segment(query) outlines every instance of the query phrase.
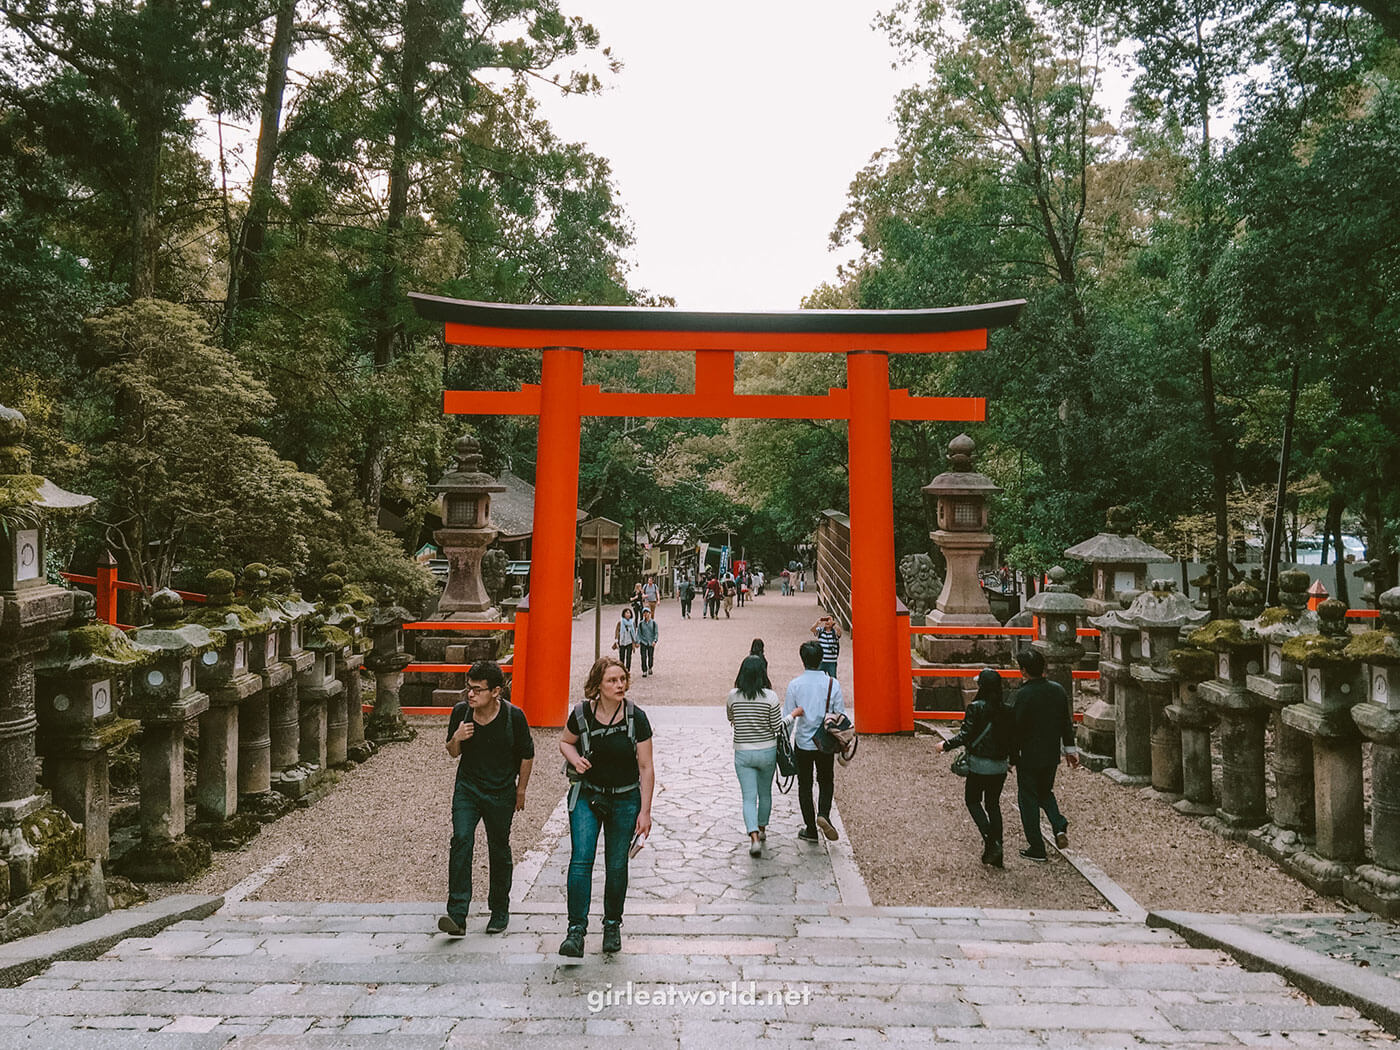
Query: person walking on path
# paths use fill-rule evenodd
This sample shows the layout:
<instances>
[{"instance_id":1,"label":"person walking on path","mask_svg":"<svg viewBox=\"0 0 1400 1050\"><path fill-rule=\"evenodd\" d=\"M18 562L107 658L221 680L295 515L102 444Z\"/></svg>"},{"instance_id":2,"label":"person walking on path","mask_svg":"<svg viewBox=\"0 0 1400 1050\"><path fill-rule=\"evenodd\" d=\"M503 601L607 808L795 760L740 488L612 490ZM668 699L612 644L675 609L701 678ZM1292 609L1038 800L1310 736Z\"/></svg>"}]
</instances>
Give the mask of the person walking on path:
<instances>
[{"instance_id":1,"label":"person walking on path","mask_svg":"<svg viewBox=\"0 0 1400 1050\"><path fill-rule=\"evenodd\" d=\"M643 591L643 586L640 582L634 585L634 591L629 600L629 603L633 611L634 620L639 622L643 608L645 607L646 601Z\"/></svg>"},{"instance_id":2,"label":"person walking on path","mask_svg":"<svg viewBox=\"0 0 1400 1050\"><path fill-rule=\"evenodd\" d=\"M696 592L695 585L688 576L680 584L678 590L680 601L682 619L691 618L692 605Z\"/></svg>"},{"instance_id":3,"label":"person walking on path","mask_svg":"<svg viewBox=\"0 0 1400 1050\"><path fill-rule=\"evenodd\" d=\"M984 668L977 676L978 696L968 705L960 732L941 746L945 752L964 746L968 749L969 771L965 781L965 804L981 835L983 842L981 862L1000 868L1004 866L1003 822L999 804L1008 771L1008 759L1014 736L1013 710L1004 703L1001 675L993 668Z\"/></svg>"},{"instance_id":4,"label":"person walking on path","mask_svg":"<svg viewBox=\"0 0 1400 1050\"><path fill-rule=\"evenodd\" d=\"M763 668L763 688L771 690L773 688L768 675L768 665L765 652L765 646L762 638L754 638L751 644L750 656L758 657L762 662Z\"/></svg>"},{"instance_id":5,"label":"person walking on path","mask_svg":"<svg viewBox=\"0 0 1400 1050\"><path fill-rule=\"evenodd\" d=\"M737 590L735 579L732 574L726 574L722 581L722 590L725 619L731 618L731 613L734 606L734 601Z\"/></svg>"},{"instance_id":6,"label":"person walking on path","mask_svg":"<svg viewBox=\"0 0 1400 1050\"><path fill-rule=\"evenodd\" d=\"M790 681L785 692L783 715L796 719L794 744L797 762L799 803L805 824L797 836L808 841L817 841L819 831L830 841L839 836L829 818L834 791L834 773L835 755L821 752L814 742L815 731L829 717L844 713L844 702L839 681L821 672L822 650L818 642L810 640L799 645L799 656L804 668L803 673ZM812 794L814 773L818 788L818 797L814 808Z\"/></svg>"},{"instance_id":7,"label":"person walking on path","mask_svg":"<svg viewBox=\"0 0 1400 1050\"><path fill-rule=\"evenodd\" d=\"M620 662L630 675L633 648L638 642L638 622L634 615L631 605L622 608L620 619L615 628L615 640L613 648L618 650Z\"/></svg>"},{"instance_id":8,"label":"person walking on path","mask_svg":"<svg viewBox=\"0 0 1400 1050\"><path fill-rule=\"evenodd\" d=\"M652 728L644 712L625 697L631 679L625 667L613 657L602 657L593 663L584 685L585 700L571 711L559 745L568 766L572 783L568 796L571 844L567 883L568 928L558 954L579 959L583 954L598 839L604 837L603 953L621 951L621 926L628 879L629 854L650 832L654 782Z\"/></svg>"},{"instance_id":9,"label":"person walking on path","mask_svg":"<svg viewBox=\"0 0 1400 1050\"><path fill-rule=\"evenodd\" d=\"M654 652L659 636L659 627L655 621L653 611L649 608L643 611L641 622L637 626L638 643L640 647L641 667L642 677L648 677L654 673Z\"/></svg>"},{"instance_id":10,"label":"person walking on path","mask_svg":"<svg viewBox=\"0 0 1400 1050\"><path fill-rule=\"evenodd\" d=\"M760 656L750 655L743 660L726 703L726 714L733 727L734 764L741 791L744 822L750 839L749 852L752 857L760 857L771 812L773 784L777 761L777 733L784 731L784 720L776 694L768 681L766 661Z\"/></svg>"},{"instance_id":11,"label":"person walking on path","mask_svg":"<svg viewBox=\"0 0 1400 1050\"><path fill-rule=\"evenodd\" d=\"M1057 848L1068 847L1067 820L1060 811L1053 789L1059 758L1063 756L1067 767L1076 768L1079 764L1069 697L1060 685L1044 677L1046 663L1042 653L1029 648L1016 656L1024 680L1015 694L1014 721L1014 740L1019 810L1028 847L1019 852L1026 859L1043 864L1048 859L1040 825L1040 811L1044 811L1051 825Z\"/></svg>"},{"instance_id":12,"label":"person walking on path","mask_svg":"<svg viewBox=\"0 0 1400 1050\"><path fill-rule=\"evenodd\" d=\"M722 585L716 576L710 574L705 583L705 589L706 611L709 617L713 620L717 619L723 591Z\"/></svg>"},{"instance_id":13,"label":"person walking on path","mask_svg":"<svg viewBox=\"0 0 1400 1050\"><path fill-rule=\"evenodd\" d=\"M836 679L842 633L841 627L830 614L822 613L809 630L816 638L822 649L822 660L820 669L831 677Z\"/></svg>"},{"instance_id":14,"label":"person walking on path","mask_svg":"<svg viewBox=\"0 0 1400 1050\"><path fill-rule=\"evenodd\" d=\"M485 823L488 854L489 876L487 933L496 934L507 929L513 866L509 837L514 812L523 810L534 757L533 739L524 712L503 698L505 678L495 661L478 660L467 670L466 700L455 705L448 723L446 753L458 761L452 804L452 832L449 860L447 909L438 924L440 930L453 936L463 936L472 892L473 854L477 824Z\"/></svg>"},{"instance_id":15,"label":"person walking on path","mask_svg":"<svg viewBox=\"0 0 1400 1050\"><path fill-rule=\"evenodd\" d=\"M656 608L660 600L660 591L655 576L648 576L642 591L646 609L650 610L654 618Z\"/></svg>"}]
</instances>

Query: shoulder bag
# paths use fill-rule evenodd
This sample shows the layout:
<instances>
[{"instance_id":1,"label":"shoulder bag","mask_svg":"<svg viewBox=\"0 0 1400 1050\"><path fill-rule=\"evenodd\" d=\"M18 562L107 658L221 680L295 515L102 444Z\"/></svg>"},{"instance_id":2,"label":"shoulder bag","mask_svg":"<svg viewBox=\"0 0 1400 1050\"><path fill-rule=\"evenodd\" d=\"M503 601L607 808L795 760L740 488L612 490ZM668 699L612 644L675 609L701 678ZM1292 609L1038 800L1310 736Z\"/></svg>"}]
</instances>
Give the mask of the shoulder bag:
<instances>
[{"instance_id":1,"label":"shoulder bag","mask_svg":"<svg viewBox=\"0 0 1400 1050\"><path fill-rule=\"evenodd\" d=\"M828 722L825 717L816 729L813 738L818 750L824 753L837 755L844 765L855 756L857 745L856 730L848 717L843 713L837 715L833 721ZM831 693L834 680L829 682L826 703L826 714L830 715Z\"/></svg>"}]
</instances>

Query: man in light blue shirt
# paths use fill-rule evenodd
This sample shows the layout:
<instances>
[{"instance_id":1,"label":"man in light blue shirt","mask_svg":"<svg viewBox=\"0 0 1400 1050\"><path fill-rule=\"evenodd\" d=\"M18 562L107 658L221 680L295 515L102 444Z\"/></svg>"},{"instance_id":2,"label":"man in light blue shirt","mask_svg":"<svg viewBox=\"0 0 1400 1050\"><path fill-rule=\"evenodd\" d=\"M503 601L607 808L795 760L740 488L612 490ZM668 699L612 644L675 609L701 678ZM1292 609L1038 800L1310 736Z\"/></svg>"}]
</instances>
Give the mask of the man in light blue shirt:
<instances>
[{"instance_id":1,"label":"man in light blue shirt","mask_svg":"<svg viewBox=\"0 0 1400 1050\"><path fill-rule=\"evenodd\" d=\"M837 840L838 834L829 818L834 792L834 773L835 755L819 751L814 741L814 733L828 715L844 714L844 700L839 682L821 671L823 653L821 644L813 639L800 644L799 652L805 671L788 683L782 714L795 716L795 744L797 764L799 803L805 823L797 837L809 841L818 841L818 830L829 840ZM818 798L814 807L812 793L814 771L818 787Z\"/></svg>"}]
</instances>

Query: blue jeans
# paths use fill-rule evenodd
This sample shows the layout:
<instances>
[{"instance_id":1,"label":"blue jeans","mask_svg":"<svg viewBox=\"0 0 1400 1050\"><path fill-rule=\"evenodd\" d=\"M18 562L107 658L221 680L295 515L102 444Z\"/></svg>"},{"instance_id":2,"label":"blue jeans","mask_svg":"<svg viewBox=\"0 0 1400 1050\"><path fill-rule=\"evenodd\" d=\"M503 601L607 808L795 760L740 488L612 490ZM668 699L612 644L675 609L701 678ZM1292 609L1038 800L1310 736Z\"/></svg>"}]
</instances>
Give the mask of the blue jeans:
<instances>
[{"instance_id":1,"label":"blue jeans","mask_svg":"<svg viewBox=\"0 0 1400 1050\"><path fill-rule=\"evenodd\" d=\"M570 815L571 851L567 881L568 925L586 926L591 897L593 876L598 839L602 832L605 843L605 881L603 899L603 921L621 921L628 880L628 853L641 806L640 788L618 796L595 793L585 784Z\"/></svg>"},{"instance_id":2,"label":"blue jeans","mask_svg":"<svg viewBox=\"0 0 1400 1050\"><path fill-rule=\"evenodd\" d=\"M473 856L476 829L478 822L485 822L489 869L488 907L493 914L508 912L513 872L513 861L510 845L510 830L515 807L515 794L513 790L493 800L462 780L456 780L452 808L453 831L450 850L447 913L458 920L465 920L472 895Z\"/></svg>"},{"instance_id":3,"label":"blue jeans","mask_svg":"<svg viewBox=\"0 0 1400 1050\"><path fill-rule=\"evenodd\" d=\"M771 813L772 789L776 765L776 746L753 750L735 750L734 763L742 794L744 819L747 832L752 833L768 824Z\"/></svg>"},{"instance_id":4,"label":"blue jeans","mask_svg":"<svg viewBox=\"0 0 1400 1050\"><path fill-rule=\"evenodd\" d=\"M834 679L838 677L837 672L837 661L833 660L831 661L823 661L820 665L819 669L830 677Z\"/></svg>"}]
</instances>

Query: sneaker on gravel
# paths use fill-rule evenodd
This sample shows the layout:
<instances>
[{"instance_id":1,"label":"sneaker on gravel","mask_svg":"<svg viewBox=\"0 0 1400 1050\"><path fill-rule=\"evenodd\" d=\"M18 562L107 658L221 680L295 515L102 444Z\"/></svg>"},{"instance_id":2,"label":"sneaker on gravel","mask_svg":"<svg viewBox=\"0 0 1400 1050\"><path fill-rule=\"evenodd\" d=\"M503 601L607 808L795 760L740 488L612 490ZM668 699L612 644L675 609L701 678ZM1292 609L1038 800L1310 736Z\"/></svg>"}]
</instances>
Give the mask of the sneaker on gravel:
<instances>
[{"instance_id":1,"label":"sneaker on gravel","mask_svg":"<svg viewBox=\"0 0 1400 1050\"><path fill-rule=\"evenodd\" d=\"M1047 863L1047 855L1043 852L1033 852L1030 848L1026 848L1019 851L1021 857L1036 863Z\"/></svg>"},{"instance_id":2,"label":"sneaker on gravel","mask_svg":"<svg viewBox=\"0 0 1400 1050\"><path fill-rule=\"evenodd\" d=\"M817 826L827 839L831 841L837 840L839 836L837 830L827 817L819 815L816 819Z\"/></svg>"},{"instance_id":3,"label":"sneaker on gravel","mask_svg":"<svg viewBox=\"0 0 1400 1050\"><path fill-rule=\"evenodd\" d=\"M819 841L819 833L814 829L802 828L798 833L798 838L807 841Z\"/></svg>"},{"instance_id":4,"label":"sneaker on gravel","mask_svg":"<svg viewBox=\"0 0 1400 1050\"><path fill-rule=\"evenodd\" d=\"M509 912L496 912L491 914L490 918L485 928L485 932L489 934L498 934L504 932L509 923Z\"/></svg>"},{"instance_id":5,"label":"sneaker on gravel","mask_svg":"<svg viewBox=\"0 0 1400 1050\"><path fill-rule=\"evenodd\" d=\"M620 951L622 946L619 921L603 921L603 933L601 949L604 953L615 953Z\"/></svg>"},{"instance_id":6,"label":"sneaker on gravel","mask_svg":"<svg viewBox=\"0 0 1400 1050\"><path fill-rule=\"evenodd\" d=\"M568 926L566 937L559 947L559 955L575 958L582 958L584 953L585 928L581 926Z\"/></svg>"},{"instance_id":7,"label":"sneaker on gravel","mask_svg":"<svg viewBox=\"0 0 1400 1050\"><path fill-rule=\"evenodd\" d=\"M1055 844L1058 849L1064 850L1069 847L1069 842L1067 832L1062 830L1056 833L1055 838Z\"/></svg>"},{"instance_id":8,"label":"sneaker on gravel","mask_svg":"<svg viewBox=\"0 0 1400 1050\"><path fill-rule=\"evenodd\" d=\"M440 931L451 936L459 937L465 935L464 920L459 920L450 915L443 915L438 921L438 927Z\"/></svg>"}]
</instances>

